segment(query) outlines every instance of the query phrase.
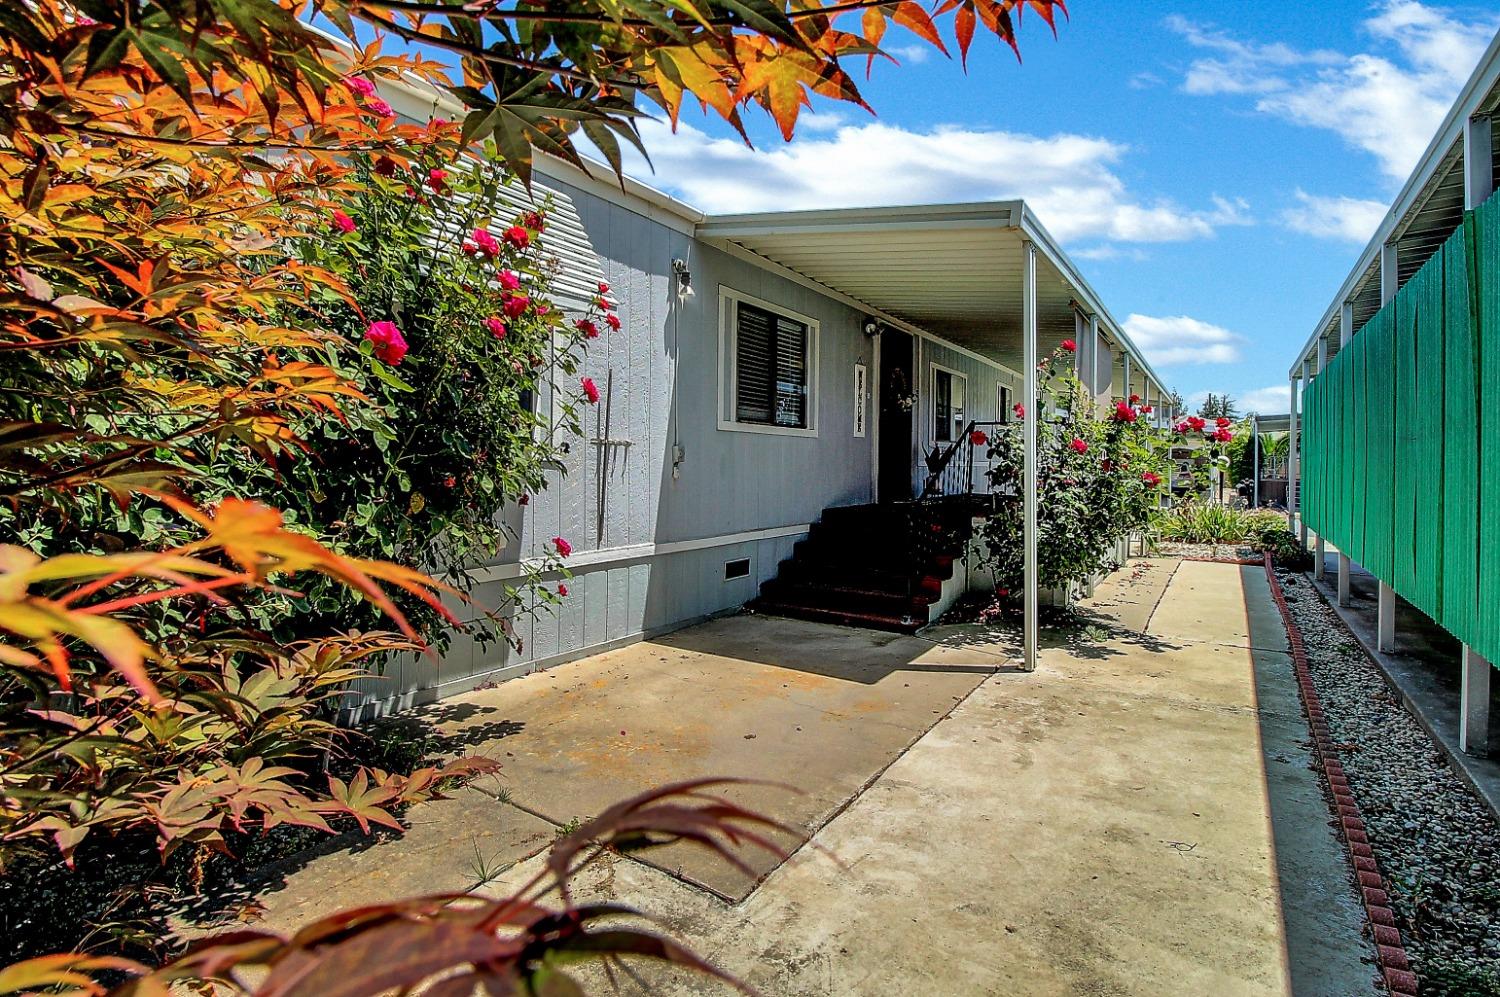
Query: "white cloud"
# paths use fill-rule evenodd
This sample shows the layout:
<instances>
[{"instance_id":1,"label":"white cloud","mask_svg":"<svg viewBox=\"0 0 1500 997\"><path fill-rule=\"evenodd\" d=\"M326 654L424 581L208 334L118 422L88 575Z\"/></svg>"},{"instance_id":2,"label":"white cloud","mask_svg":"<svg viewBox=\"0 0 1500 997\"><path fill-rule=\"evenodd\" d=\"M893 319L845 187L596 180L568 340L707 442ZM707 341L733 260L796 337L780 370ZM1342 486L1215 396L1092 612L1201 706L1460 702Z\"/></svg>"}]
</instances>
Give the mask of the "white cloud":
<instances>
[{"instance_id":1,"label":"white cloud","mask_svg":"<svg viewBox=\"0 0 1500 997\"><path fill-rule=\"evenodd\" d=\"M1233 363L1240 359L1239 345L1241 337L1225 328L1183 315L1159 317L1131 313L1123 324L1124 332L1143 351L1154 366Z\"/></svg>"},{"instance_id":2,"label":"white cloud","mask_svg":"<svg viewBox=\"0 0 1500 997\"><path fill-rule=\"evenodd\" d=\"M923 64L934 50L929 44L912 44L914 45L898 46L885 49L885 51L896 58L901 64L907 66Z\"/></svg>"},{"instance_id":3,"label":"white cloud","mask_svg":"<svg viewBox=\"0 0 1500 997\"><path fill-rule=\"evenodd\" d=\"M1263 415L1276 415L1289 413L1290 403L1290 390L1287 384L1249 390L1237 395L1231 392L1241 412Z\"/></svg>"},{"instance_id":4,"label":"white cloud","mask_svg":"<svg viewBox=\"0 0 1500 997\"><path fill-rule=\"evenodd\" d=\"M1338 239L1360 244L1367 242L1388 210L1384 202L1341 196L1316 196L1299 189L1294 193L1299 205L1284 210L1280 215L1282 223L1292 230L1320 238Z\"/></svg>"},{"instance_id":5,"label":"white cloud","mask_svg":"<svg viewBox=\"0 0 1500 997\"><path fill-rule=\"evenodd\" d=\"M1468 77L1500 23L1495 14L1466 16L1410 0L1384 0L1363 24L1376 50L1345 55L1324 50L1302 51L1280 43L1253 43L1174 15L1166 23L1192 46L1210 54L1194 60L1184 75L1183 88L1187 93L1255 95L1257 110L1300 125L1329 130L1376 157L1385 174L1403 180L1419 158L1461 86Z\"/></svg>"},{"instance_id":6,"label":"white cloud","mask_svg":"<svg viewBox=\"0 0 1500 997\"><path fill-rule=\"evenodd\" d=\"M1058 239L1134 243L1172 242L1211 237L1219 226L1250 224L1248 205L1241 199L1213 198L1208 207L1193 210L1169 199L1144 197L1129 190L1115 170L1128 147L1102 138L1065 133L1044 137L998 130L941 125L918 131L878 122L811 131L790 142L753 150L737 139L715 138L685 123L674 134L663 122L645 121L640 129L656 170L641 174L710 213L973 201L1024 198ZM632 172L645 165L627 162Z\"/></svg>"},{"instance_id":7,"label":"white cloud","mask_svg":"<svg viewBox=\"0 0 1500 997\"><path fill-rule=\"evenodd\" d=\"M1286 384L1242 391L1228 390L1201 390L1184 397L1184 409L1189 412L1196 412L1210 393L1217 395L1228 394L1233 401L1238 412L1245 415L1252 413L1260 415L1285 415L1289 410L1290 391Z\"/></svg>"}]
</instances>

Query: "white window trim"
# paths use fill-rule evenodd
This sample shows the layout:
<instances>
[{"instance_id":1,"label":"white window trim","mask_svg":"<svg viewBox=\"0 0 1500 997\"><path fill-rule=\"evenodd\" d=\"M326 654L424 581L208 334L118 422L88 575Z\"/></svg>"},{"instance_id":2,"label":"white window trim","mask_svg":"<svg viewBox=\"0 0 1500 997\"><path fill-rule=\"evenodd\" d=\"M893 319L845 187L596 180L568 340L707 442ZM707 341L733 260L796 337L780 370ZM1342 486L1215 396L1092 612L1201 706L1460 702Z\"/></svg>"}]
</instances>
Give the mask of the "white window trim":
<instances>
[{"instance_id":1,"label":"white window trim","mask_svg":"<svg viewBox=\"0 0 1500 997\"><path fill-rule=\"evenodd\" d=\"M947 372L951 377L964 381L964 406L966 413L966 422L972 419L971 406L968 390L968 376L963 372L934 361L929 361L928 394L926 410L928 445L934 447L951 445L954 440L938 440L936 436L936 376L939 371Z\"/></svg>"},{"instance_id":2,"label":"white window trim","mask_svg":"<svg viewBox=\"0 0 1500 997\"><path fill-rule=\"evenodd\" d=\"M718 415L717 429L724 431L815 438L819 436L818 417L820 394L820 324L818 320L783 306L720 284L719 295L719 322ZM798 428L736 421L734 401L737 395L737 333L736 310L740 303L748 304L805 324L808 329L808 395L807 400L808 428Z\"/></svg>"}]
</instances>

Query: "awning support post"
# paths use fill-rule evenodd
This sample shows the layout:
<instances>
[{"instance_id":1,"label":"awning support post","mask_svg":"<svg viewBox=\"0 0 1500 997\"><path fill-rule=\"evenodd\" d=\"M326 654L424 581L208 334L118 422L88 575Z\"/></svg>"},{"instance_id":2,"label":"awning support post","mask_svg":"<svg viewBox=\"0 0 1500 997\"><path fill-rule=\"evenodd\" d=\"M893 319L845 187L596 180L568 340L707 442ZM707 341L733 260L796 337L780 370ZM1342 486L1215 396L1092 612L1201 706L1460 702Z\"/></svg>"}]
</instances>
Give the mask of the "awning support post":
<instances>
[{"instance_id":1,"label":"awning support post","mask_svg":"<svg viewBox=\"0 0 1500 997\"><path fill-rule=\"evenodd\" d=\"M1487 756L1489 748L1489 727L1490 675L1492 664L1465 644L1462 650L1461 698L1460 711L1459 746L1461 751L1478 756Z\"/></svg>"},{"instance_id":2,"label":"awning support post","mask_svg":"<svg viewBox=\"0 0 1500 997\"><path fill-rule=\"evenodd\" d=\"M1288 451L1288 476L1286 501L1288 529L1295 530L1297 525L1297 507L1299 463L1298 442L1298 377L1292 376L1289 380L1289 428Z\"/></svg>"},{"instance_id":3,"label":"awning support post","mask_svg":"<svg viewBox=\"0 0 1500 997\"><path fill-rule=\"evenodd\" d=\"M1023 632L1023 669L1029 672L1037 668L1038 610L1037 523L1038 507L1037 425L1041 414L1038 406L1037 363L1036 247L1028 240L1023 243L1022 324L1024 363L1023 476L1023 587L1024 609Z\"/></svg>"}]
</instances>

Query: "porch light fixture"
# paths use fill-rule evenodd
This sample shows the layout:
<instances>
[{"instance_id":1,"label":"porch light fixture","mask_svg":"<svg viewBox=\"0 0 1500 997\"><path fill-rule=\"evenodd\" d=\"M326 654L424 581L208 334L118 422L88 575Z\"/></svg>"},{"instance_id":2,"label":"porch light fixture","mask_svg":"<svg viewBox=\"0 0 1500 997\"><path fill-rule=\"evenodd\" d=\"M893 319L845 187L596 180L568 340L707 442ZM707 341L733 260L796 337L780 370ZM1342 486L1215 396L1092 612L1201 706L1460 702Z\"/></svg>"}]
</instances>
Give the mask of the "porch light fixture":
<instances>
[{"instance_id":1,"label":"porch light fixture","mask_svg":"<svg viewBox=\"0 0 1500 997\"><path fill-rule=\"evenodd\" d=\"M880 334L882 327L881 323L877 320L873 318L866 318L863 323L863 332L867 337L872 338Z\"/></svg>"},{"instance_id":2,"label":"porch light fixture","mask_svg":"<svg viewBox=\"0 0 1500 997\"><path fill-rule=\"evenodd\" d=\"M686 298L693 296L694 292L691 283L692 275L685 260L679 258L672 260L672 268L677 280L679 297Z\"/></svg>"}]
</instances>

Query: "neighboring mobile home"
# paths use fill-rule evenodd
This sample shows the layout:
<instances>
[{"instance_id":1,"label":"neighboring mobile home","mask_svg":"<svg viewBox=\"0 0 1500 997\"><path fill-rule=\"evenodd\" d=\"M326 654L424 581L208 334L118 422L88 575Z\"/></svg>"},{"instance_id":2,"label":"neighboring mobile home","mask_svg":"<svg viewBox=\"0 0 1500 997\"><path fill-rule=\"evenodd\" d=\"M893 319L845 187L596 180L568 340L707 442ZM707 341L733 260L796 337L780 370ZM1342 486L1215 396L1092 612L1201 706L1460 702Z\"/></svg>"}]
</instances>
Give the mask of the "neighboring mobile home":
<instances>
[{"instance_id":1,"label":"neighboring mobile home","mask_svg":"<svg viewBox=\"0 0 1500 997\"><path fill-rule=\"evenodd\" d=\"M1492 666L1500 663L1500 400L1500 202L1493 196L1500 179L1500 38L1497 33L1401 191L1289 368L1291 437L1288 504L1305 544L1315 531L1315 574L1327 572L1326 544L1336 545L1336 602L1349 608L1357 601L1356 582L1374 576L1377 651L1398 651L1397 613L1417 612L1462 641L1458 703L1445 694L1427 694L1418 712L1445 710L1437 734L1444 741L1454 732L1460 751L1482 757L1491 751Z\"/></svg>"},{"instance_id":2,"label":"neighboring mobile home","mask_svg":"<svg viewBox=\"0 0 1500 997\"><path fill-rule=\"evenodd\" d=\"M1034 246L1036 326L1040 356L1068 337L1077 341L1077 362L1101 403L1137 393L1167 419L1166 388L1022 201L713 217L636 182L620 183L602 166L596 178L554 160L539 161L536 194L553 198L546 245L563 266L557 289L561 306L583 308L600 280L607 281L624 327L592 342L583 370L600 386L602 400L587 413L585 438L571 441L549 488L509 514L519 540L493 564L481 569L472 596L479 605L495 605L522 562L558 535L571 542L569 593L560 609L516 618L521 651L458 636L439 661L410 657L369 692L361 713L383 712L614 647L734 609L753 599L829 508L908 502L924 488L927 454L952 446L969 422L1006 422L1023 383L1022 306L1029 246ZM402 115L456 114L418 86L387 85L381 93Z\"/></svg>"}]
</instances>

